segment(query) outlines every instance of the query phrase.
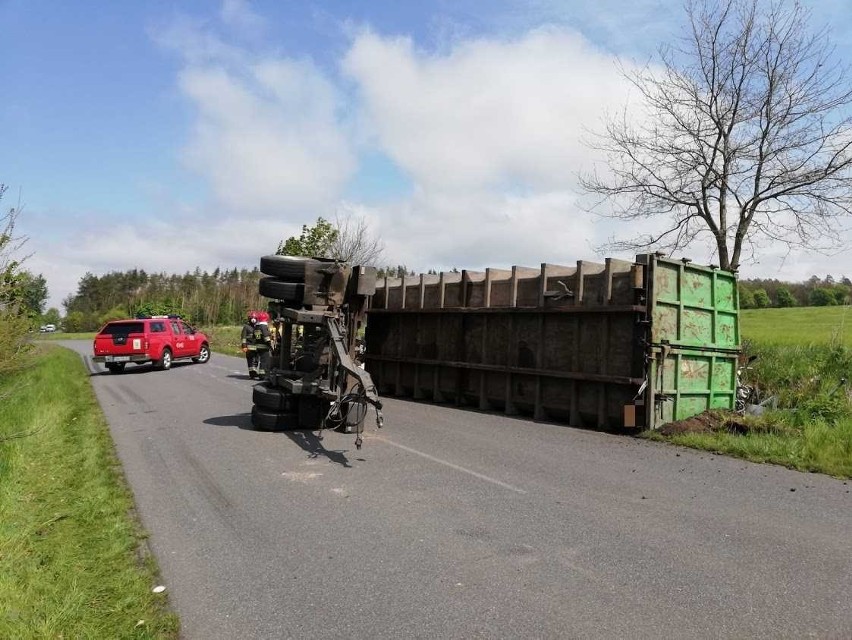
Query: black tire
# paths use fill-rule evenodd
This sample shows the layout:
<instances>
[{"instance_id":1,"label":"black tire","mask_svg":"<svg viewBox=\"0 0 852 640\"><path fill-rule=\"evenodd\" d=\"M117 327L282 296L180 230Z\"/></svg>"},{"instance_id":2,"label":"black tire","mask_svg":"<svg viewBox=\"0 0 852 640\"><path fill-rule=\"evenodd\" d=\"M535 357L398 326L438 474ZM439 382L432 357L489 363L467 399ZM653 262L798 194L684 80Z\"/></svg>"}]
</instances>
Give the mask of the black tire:
<instances>
[{"instance_id":1,"label":"black tire","mask_svg":"<svg viewBox=\"0 0 852 640\"><path fill-rule=\"evenodd\" d=\"M258 407L265 410L278 413L287 413L293 411L296 404L293 400L292 394L286 394L283 390L269 386L264 382L256 384L253 388L253 403Z\"/></svg>"},{"instance_id":2,"label":"black tire","mask_svg":"<svg viewBox=\"0 0 852 640\"><path fill-rule=\"evenodd\" d=\"M298 428L298 414L294 413L280 413L266 410L253 405L251 416L251 422L255 429L265 431L284 431Z\"/></svg>"},{"instance_id":3,"label":"black tire","mask_svg":"<svg viewBox=\"0 0 852 640\"><path fill-rule=\"evenodd\" d=\"M160 358L154 362L154 368L160 370L167 370L171 368L172 360L172 351L168 348L164 348Z\"/></svg>"},{"instance_id":4,"label":"black tire","mask_svg":"<svg viewBox=\"0 0 852 640\"><path fill-rule=\"evenodd\" d=\"M260 269L261 273L271 276L283 281L294 283L305 283L305 278L306 270L316 265L322 264L318 261L305 257L274 255L267 255L260 258Z\"/></svg>"},{"instance_id":5,"label":"black tire","mask_svg":"<svg viewBox=\"0 0 852 640\"><path fill-rule=\"evenodd\" d=\"M106 363L105 365L108 371L113 374L118 374L123 372L125 368L125 363Z\"/></svg>"},{"instance_id":6,"label":"black tire","mask_svg":"<svg viewBox=\"0 0 852 640\"><path fill-rule=\"evenodd\" d=\"M263 296L291 303L301 303L304 298L305 288L304 284L299 284L287 282L270 277L265 277L260 279L259 284L259 293Z\"/></svg>"},{"instance_id":7,"label":"black tire","mask_svg":"<svg viewBox=\"0 0 852 640\"><path fill-rule=\"evenodd\" d=\"M208 343L202 343L199 353L198 357L193 357L192 360L194 363L205 364L209 362L211 353Z\"/></svg>"}]
</instances>

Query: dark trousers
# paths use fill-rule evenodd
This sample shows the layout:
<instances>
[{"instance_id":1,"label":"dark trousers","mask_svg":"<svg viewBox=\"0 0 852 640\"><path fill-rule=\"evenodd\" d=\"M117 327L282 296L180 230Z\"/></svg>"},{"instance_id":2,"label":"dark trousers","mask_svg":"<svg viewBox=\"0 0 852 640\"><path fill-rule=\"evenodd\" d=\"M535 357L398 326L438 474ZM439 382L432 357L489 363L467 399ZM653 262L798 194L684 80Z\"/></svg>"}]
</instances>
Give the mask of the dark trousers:
<instances>
[{"instance_id":1,"label":"dark trousers","mask_svg":"<svg viewBox=\"0 0 852 640\"><path fill-rule=\"evenodd\" d=\"M252 370L268 371L271 363L271 355L268 349L260 349L252 350L250 349L245 352L247 367Z\"/></svg>"}]
</instances>

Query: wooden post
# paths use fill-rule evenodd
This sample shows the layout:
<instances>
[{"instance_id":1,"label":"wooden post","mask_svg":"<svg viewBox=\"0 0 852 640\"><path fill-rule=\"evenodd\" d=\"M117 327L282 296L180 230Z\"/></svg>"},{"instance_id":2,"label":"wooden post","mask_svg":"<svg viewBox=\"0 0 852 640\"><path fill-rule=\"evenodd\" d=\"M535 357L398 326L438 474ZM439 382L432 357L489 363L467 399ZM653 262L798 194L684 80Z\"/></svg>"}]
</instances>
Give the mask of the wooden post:
<instances>
[{"instance_id":1,"label":"wooden post","mask_svg":"<svg viewBox=\"0 0 852 640\"><path fill-rule=\"evenodd\" d=\"M402 395L402 369L403 365L402 361L403 349L403 315L399 314L396 319L397 321L397 353L396 372L394 389L394 393L397 397ZM403 288L404 286L404 279L403 281Z\"/></svg>"},{"instance_id":2,"label":"wooden post","mask_svg":"<svg viewBox=\"0 0 852 640\"><path fill-rule=\"evenodd\" d=\"M508 415L517 415L517 410L512 400L513 394L512 381L512 373L508 370L513 364L514 353L512 347L514 343L515 323L515 315L511 315L509 319L509 334L507 342L507 350L506 359L507 365L505 389L505 413ZM512 267L512 273L510 283L510 290L509 305L512 309L517 307L518 287L518 268L516 265Z\"/></svg>"},{"instance_id":3,"label":"wooden post","mask_svg":"<svg viewBox=\"0 0 852 640\"><path fill-rule=\"evenodd\" d=\"M487 397L487 372L483 370L480 374L479 410L486 410L490 409L490 404ZM488 346L488 314L483 314L482 319L482 326L481 347L480 351L482 364L488 364L486 355ZM484 307L489 308L491 304L492 270L487 267L484 282Z\"/></svg>"},{"instance_id":4,"label":"wooden post","mask_svg":"<svg viewBox=\"0 0 852 640\"><path fill-rule=\"evenodd\" d=\"M545 351L545 315L543 312L545 305L545 293L547 289L548 267L547 263L542 263L539 288L538 338L535 367L539 369L544 369L543 363ZM534 420L543 420L546 416L543 404L543 381L541 375L537 375L535 389Z\"/></svg>"},{"instance_id":5,"label":"wooden post","mask_svg":"<svg viewBox=\"0 0 852 640\"><path fill-rule=\"evenodd\" d=\"M574 329L573 342L573 347L571 351L571 371L577 373L580 366L580 360L579 353L582 342L581 334L582 328L581 315L576 315L573 320ZM582 426L582 420L579 409L579 382L575 380L571 380L569 389L570 399L569 422L572 426Z\"/></svg>"}]
</instances>

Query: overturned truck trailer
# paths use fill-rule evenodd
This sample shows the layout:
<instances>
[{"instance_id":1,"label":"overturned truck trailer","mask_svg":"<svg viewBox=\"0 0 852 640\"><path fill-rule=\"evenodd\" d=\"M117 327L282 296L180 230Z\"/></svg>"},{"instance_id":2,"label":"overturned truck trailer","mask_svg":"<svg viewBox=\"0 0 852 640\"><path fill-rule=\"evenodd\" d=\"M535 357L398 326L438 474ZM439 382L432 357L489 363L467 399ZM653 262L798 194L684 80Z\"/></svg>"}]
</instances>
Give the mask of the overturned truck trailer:
<instances>
[{"instance_id":1,"label":"overturned truck trailer","mask_svg":"<svg viewBox=\"0 0 852 640\"><path fill-rule=\"evenodd\" d=\"M604 264L580 261L573 267L542 263L540 269L517 267L379 280L368 314L366 341L367 367L381 394L455 404L602 429L628 427L653 428L715 408L734 409L739 335L737 282L733 273L649 254L637 256L635 263L607 258Z\"/></svg>"}]
</instances>

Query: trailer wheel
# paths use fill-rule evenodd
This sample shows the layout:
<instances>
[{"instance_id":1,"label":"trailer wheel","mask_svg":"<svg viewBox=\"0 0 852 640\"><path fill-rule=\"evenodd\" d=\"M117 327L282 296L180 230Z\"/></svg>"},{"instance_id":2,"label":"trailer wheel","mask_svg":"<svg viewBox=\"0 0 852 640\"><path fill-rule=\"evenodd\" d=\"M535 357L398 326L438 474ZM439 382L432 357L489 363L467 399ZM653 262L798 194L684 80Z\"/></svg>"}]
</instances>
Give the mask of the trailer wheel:
<instances>
[{"instance_id":1,"label":"trailer wheel","mask_svg":"<svg viewBox=\"0 0 852 640\"><path fill-rule=\"evenodd\" d=\"M267 384L262 382L253 386L253 403L258 407L267 411L278 413L285 413L293 411L295 403L292 395L286 393L280 389L267 386Z\"/></svg>"},{"instance_id":2,"label":"trailer wheel","mask_svg":"<svg viewBox=\"0 0 852 640\"><path fill-rule=\"evenodd\" d=\"M263 409L255 405L252 409L251 416L252 424L256 430L269 431L284 431L298 428L298 414L294 413L280 413Z\"/></svg>"},{"instance_id":3,"label":"trailer wheel","mask_svg":"<svg viewBox=\"0 0 852 640\"><path fill-rule=\"evenodd\" d=\"M260 295L290 303L295 303L300 304L304 298L305 286L302 284L287 282L271 277L265 277L260 279L259 284L259 291Z\"/></svg>"},{"instance_id":4,"label":"trailer wheel","mask_svg":"<svg viewBox=\"0 0 852 640\"><path fill-rule=\"evenodd\" d=\"M320 264L320 261L305 257L274 255L267 255L260 258L260 269L261 273L271 276L283 281L295 283L304 283L307 270Z\"/></svg>"}]
</instances>

